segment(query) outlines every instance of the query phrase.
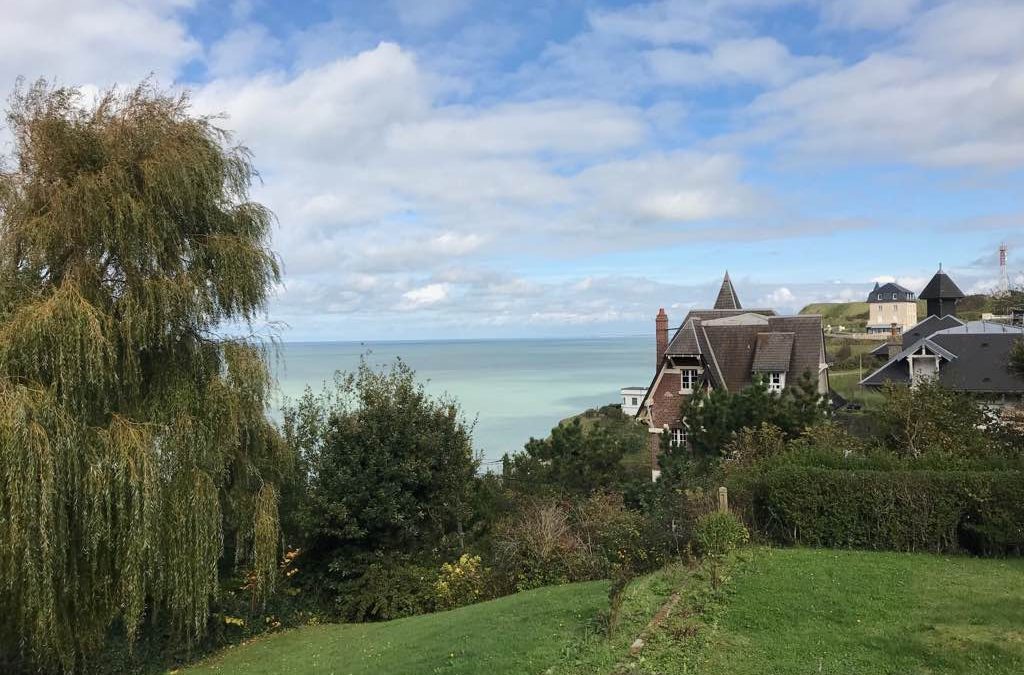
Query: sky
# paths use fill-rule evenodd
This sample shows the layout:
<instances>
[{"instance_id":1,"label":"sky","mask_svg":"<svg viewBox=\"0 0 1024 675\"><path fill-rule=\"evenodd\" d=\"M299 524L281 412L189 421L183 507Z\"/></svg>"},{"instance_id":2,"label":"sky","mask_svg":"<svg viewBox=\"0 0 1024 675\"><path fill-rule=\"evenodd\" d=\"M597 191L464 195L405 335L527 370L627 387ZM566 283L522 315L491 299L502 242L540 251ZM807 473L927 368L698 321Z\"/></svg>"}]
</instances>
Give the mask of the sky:
<instances>
[{"instance_id":1,"label":"sky","mask_svg":"<svg viewBox=\"0 0 1024 675\"><path fill-rule=\"evenodd\" d=\"M285 269L266 316L288 341L647 335L660 306L677 322L689 308L709 305L727 269L744 304L793 312L809 302L864 299L875 281L894 280L917 292L941 263L967 293L996 287L998 244L1009 245L1011 277L1024 282L1024 7L1021 0L656 0L648 2L421 0L350 2L263 0L5 0L0 32L0 91L12 91L17 78L45 78L89 92L151 78L165 89L190 90L196 114L223 114L218 123L251 149L261 177L251 196L274 210L278 220L271 242ZM0 129L0 153L11 153L9 136Z\"/></svg>"}]
</instances>

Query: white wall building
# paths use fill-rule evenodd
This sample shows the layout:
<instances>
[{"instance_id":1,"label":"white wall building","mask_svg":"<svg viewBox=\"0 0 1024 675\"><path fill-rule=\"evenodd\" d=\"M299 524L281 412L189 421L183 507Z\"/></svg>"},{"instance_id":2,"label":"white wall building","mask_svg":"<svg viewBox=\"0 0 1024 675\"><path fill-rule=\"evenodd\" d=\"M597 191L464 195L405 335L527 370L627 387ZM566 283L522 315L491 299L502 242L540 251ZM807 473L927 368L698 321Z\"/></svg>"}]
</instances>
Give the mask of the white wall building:
<instances>
[{"instance_id":1,"label":"white wall building","mask_svg":"<svg viewBox=\"0 0 1024 675\"><path fill-rule=\"evenodd\" d=\"M636 415L643 400L647 392L647 387L625 387L620 390L622 409L623 414L631 417Z\"/></svg>"}]
</instances>

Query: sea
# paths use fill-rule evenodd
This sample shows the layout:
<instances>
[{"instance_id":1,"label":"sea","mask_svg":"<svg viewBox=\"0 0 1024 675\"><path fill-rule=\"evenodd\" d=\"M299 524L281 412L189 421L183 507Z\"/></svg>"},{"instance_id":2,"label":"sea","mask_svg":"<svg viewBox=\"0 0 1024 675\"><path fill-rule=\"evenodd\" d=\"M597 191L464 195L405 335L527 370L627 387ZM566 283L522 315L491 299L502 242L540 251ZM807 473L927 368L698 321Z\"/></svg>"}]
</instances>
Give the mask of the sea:
<instances>
[{"instance_id":1,"label":"sea","mask_svg":"<svg viewBox=\"0 0 1024 675\"><path fill-rule=\"evenodd\" d=\"M351 342L284 342L271 366L279 384L275 417L283 400L298 398L308 385L318 392L339 371L354 371L363 355L373 367L386 367L398 357L410 366L431 394L447 393L458 400L468 421L474 422L474 445L486 466L496 464L504 453L518 451L532 437L545 437L560 420L593 407L620 402L619 389L625 386L647 386L653 372L653 337L611 337L579 339L509 339L430 341Z\"/></svg>"}]
</instances>

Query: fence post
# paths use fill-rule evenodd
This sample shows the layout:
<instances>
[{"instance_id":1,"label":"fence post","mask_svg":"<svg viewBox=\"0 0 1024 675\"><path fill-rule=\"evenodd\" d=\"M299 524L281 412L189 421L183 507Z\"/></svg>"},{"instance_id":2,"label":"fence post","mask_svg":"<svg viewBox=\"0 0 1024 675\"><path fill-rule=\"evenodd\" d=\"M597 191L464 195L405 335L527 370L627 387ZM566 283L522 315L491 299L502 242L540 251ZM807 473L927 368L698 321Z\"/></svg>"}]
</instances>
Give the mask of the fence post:
<instances>
[{"instance_id":1,"label":"fence post","mask_svg":"<svg viewBox=\"0 0 1024 675\"><path fill-rule=\"evenodd\" d=\"M728 492L727 487L721 486L718 491L719 499L719 511L724 512L729 512L728 497Z\"/></svg>"}]
</instances>

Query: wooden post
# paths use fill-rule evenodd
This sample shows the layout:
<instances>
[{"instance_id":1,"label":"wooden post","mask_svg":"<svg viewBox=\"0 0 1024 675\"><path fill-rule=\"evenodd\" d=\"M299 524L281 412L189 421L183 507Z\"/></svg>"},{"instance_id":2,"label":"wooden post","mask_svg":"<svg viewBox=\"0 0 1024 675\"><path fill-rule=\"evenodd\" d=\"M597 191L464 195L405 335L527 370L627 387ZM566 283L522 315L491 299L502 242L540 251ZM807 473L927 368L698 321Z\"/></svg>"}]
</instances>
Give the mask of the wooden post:
<instances>
[{"instance_id":1,"label":"wooden post","mask_svg":"<svg viewBox=\"0 0 1024 675\"><path fill-rule=\"evenodd\" d=\"M718 491L719 495L719 511L724 512L729 512L728 499L728 491L725 486L721 486Z\"/></svg>"}]
</instances>

